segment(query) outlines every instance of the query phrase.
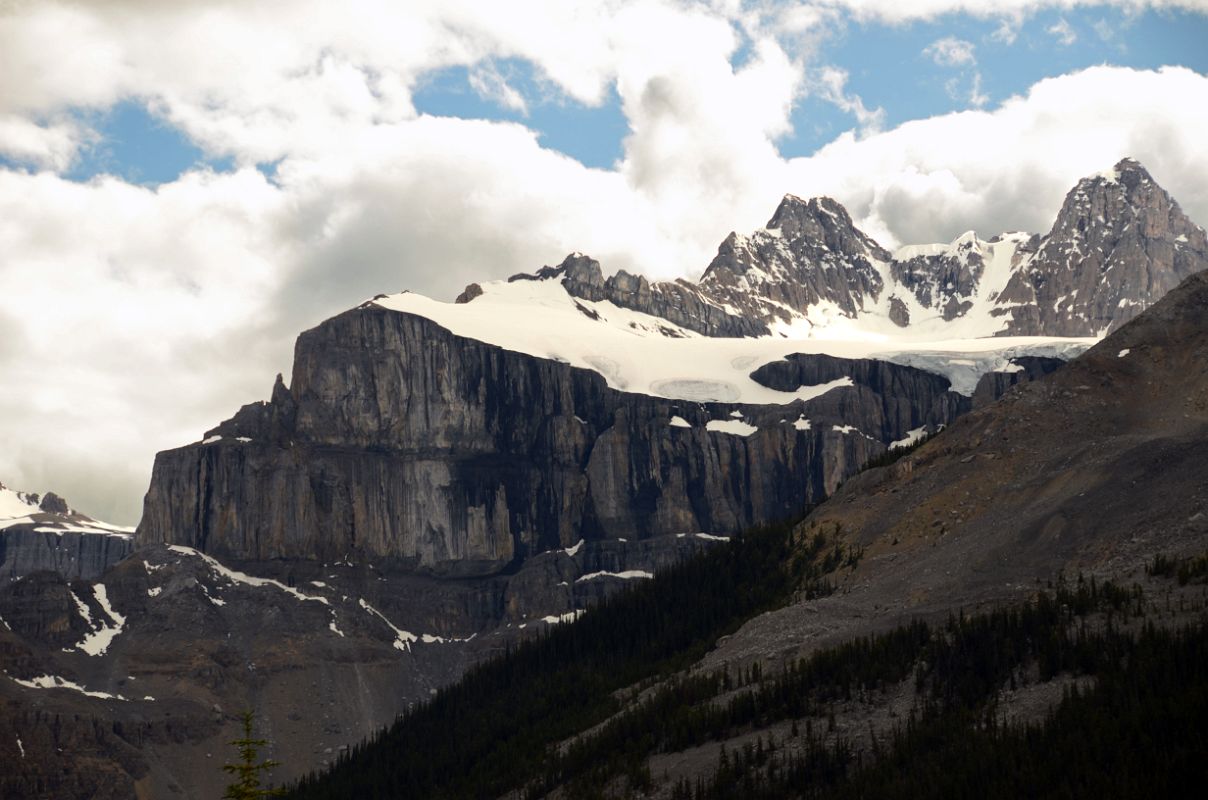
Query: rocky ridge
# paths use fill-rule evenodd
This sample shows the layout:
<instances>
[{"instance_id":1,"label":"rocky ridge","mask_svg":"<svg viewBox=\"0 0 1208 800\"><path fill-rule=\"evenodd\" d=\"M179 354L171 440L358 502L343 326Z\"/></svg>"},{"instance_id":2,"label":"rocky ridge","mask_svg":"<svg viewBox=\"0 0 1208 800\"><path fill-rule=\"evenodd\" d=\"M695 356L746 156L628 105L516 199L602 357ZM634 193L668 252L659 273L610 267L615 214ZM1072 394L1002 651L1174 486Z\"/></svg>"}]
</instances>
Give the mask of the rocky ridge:
<instances>
[{"instance_id":1,"label":"rocky ridge","mask_svg":"<svg viewBox=\"0 0 1208 800\"><path fill-rule=\"evenodd\" d=\"M49 570L69 578L94 578L132 552L134 530L101 522L70 508L64 499L53 492L42 494L22 492L8 489L0 482L0 584L42 570Z\"/></svg>"},{"instance_id":2,"label":"rocky ridge","mask_svg":"<svg viewBox=\"0 0 1208 800\"><path fill-rule=\"evenodd\" d=\"M538 276L559 276L570 295L647 313L709 337L766 336L798 329L828 328L838 321L853 321L880 331L925 330L937 336L1100 336L1140 313L1183 279L1208 266L1208 238L1137 161L1125 158L1109 171L1083 179L1069 192L1051 230L1046 235L1009 232L984 240L970 230L948 244L909 245L891 253L857 228L843 205L830 198L803 199L787 194L765 227L745 236L732 231L699 281L654 282L623 272L605 279L598 262L575 253L557 267L546 267ZM466 302L482 290L477 286L459 298Z\"/></svg>"}]
</instances>

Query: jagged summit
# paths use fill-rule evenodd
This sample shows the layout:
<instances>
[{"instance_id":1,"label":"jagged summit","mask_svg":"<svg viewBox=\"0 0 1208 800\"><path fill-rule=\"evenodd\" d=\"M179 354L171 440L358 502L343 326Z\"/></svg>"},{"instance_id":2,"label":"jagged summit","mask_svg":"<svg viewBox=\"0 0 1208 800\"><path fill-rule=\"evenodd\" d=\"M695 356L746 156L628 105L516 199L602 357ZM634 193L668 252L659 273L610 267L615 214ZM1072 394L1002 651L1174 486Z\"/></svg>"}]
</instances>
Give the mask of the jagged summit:
<instances>
[{"instance_id":1,"label":"jagged summit","mask_svg":"<svg viewBox=\"0 0 1208 800\"><path fill-rule=\"evenodd\" d=\"M1023 333L1039 329L1056 335L1105 334L1137 315L1193 273L1208 268L1208 240L1203 229L1190 220L1175 201L1136 159L1124 158L1110 171L1083 178L1067 195L1050 232L1038 244L1036 253L1024 263L1003 292L1003 302L1012 305L1013 315L1006 332Z\"/></svg>"},{"instance_id":2,"label":"jagged summit","mask_svg":"<svg viewBox=\"0 0 1208 800\"><path fill-rule=\"evenodd\" d=\"M623 271L607 278L598 262L580 253L571 254L560 265L509 280L559 279L570 295L590 301L608 300L618 306L667 320L672 326L712 337L846 335L912 336L939 339L1001 335L1084 337L1102 336L1145 309L1186 276L1208 267L1208 246L1203 229L1191 221L1137 160L1124 157L1110 170L1085 177L1070 190L1051 230L1044 235L1008 231L985 240L968 230L949 243L906 245L891 253L857 227L844 206L833 198L784 195L766 226L747 234L730 232L698 282L655 282ZM473 283L458 300L465 303L482 294L484 287Z\"/></svg>"}]
</instances>

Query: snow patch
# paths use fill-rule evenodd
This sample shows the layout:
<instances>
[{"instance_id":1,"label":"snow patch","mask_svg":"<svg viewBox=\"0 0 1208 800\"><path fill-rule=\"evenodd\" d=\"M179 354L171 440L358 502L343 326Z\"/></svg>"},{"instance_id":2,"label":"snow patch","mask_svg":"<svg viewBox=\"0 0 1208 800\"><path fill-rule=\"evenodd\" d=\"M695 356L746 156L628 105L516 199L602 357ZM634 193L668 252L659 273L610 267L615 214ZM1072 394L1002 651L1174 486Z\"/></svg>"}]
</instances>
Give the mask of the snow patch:
<instances>
[{"instance_id":1,"label":"snow patch","mask_svg":"<svg viewBox=\"0 0 1208 800\"><path fill-rule=\"evenodd\" d=\"M811 430L811 421L802 414L798 419L793 422L793 425L796 430L803 431Z\"/></svg>"},{"instance_id":2,"label":"snow patch","mask_svg":"<svg viewBox=\"0 0 1208 800\"><path fill-rule=\"evenodd\" d=\"M392 645L400 651L411 652L411 644L419 640L419 637L412 633L400 629L395 626L378 610L361 598L358 602L362 608L381 619L394 633L396 638Z\"/></svg>"},{"instance_id":3,"label":"snow patch","mask_svg":"<svg viewBox=\"0 0 1208 800\"><path fill-rule=\"evenodd\" d=\"M922 426L915 429L910 430L905 438L893 442L889 445L889 449L893 449L911 446L920 440L926 434L926 427Z\"/></svg>"},{"instance_id":4,"label":"snow patch","mask_svg":"<svg viewBox=\"0 0 1208 800\"><path fill-rule=\"evenodd\" d=\"M712 432L716 432L746 437L756 432L758 428L741 420L711 420L706 423L706 430Z\"/></svg>"},{"instance_id":5,"label":"snow patch","mask_svg":"<svg viewBox=\"0 0 1208 800\"><path fill-rule=\"evenodd\" d=\"M1131 351L1130 347L1120 350L1117 356L1119 358L1123 358L1129 355Z\"/></svg>"},{"instance_id":6,"label":"snow patch","mask_svg":"<svg viewBox=\"0 0 1208 800\"><path fill-rule=\"evenodd\" d=\"M600 571L586 574L576 579L576 583L594 580L603 577L609 577L623 579L627 580L632 579L651 579L654 577L653 573L643 570L628 570L620 572L616 572Z\"/></svg>"},{"instance_id":7,"label":"snow patch","mask_svg":"<svg viewBox=\"0 0 1208 800\"><path fill-rule=\"evenodd\" d=\"M103 584L98 583L93 588L93 594L104 612L110 619L112 626L102 623L100 628L89 634L75 646L88 655L96 656L105 654L112 641L123 630L126 619L112 607L108 600L106 588Z\"/></svg>"},{"instance_id":8,"label":"snow patch","mask_svg":"<svg viewBox=\"0 0 1208 800\"><path fill-rule=\"evenodd\" d=\"M673 427L684 428L690 428L693 426L683 418L681 416L675 415L670 420L669 425Z\"/></svg>"},{"instance_id":9,"label":"snow patch","mask_svg":"<svg viewBox=\"0 0 1208 800\"><path fill-rule=\"evenodd\" d=\"M69 588L69 593L75 603L78 610L85 622L91 629L94 625L89 607Z\"/></svg>"},{"instance_id":10,"label":"snow patch","mask_svg":"<svg viewBox=\"0 0 1208 800\"><path fill-rule=\"evenodd\" d=\"M27 494L6 488L0 488L0 520L25 517L41 511L37 503L33 502Z\"/></svg>"},{"instance_id":11,"label":"snow patch","mask_svg":"<svg viewBox=\"0 0 1208 800\"><path fill-rule=\"evenodd\" d=\"M276 580L251 576L244 573L229 569L212 557L187 546L175 545L169 545L168 549L179 554L201 558L215 573L231 582L256 587L271 586L287 593L302 601L315 601L330 606L328 599L323 597L305 594Z\"/></svg>"},{"instance_id":12,"label":"snow patch","mask_svg":"<svg viewBox=\"0 0 1208 800\"><path fill-rule=\"evenodd\" d=\"M585 613L585 610L579 609L556 616L548 615L540 620L551 625L577 621L576 620Z\"/></svg>"},{"instance_id":13,"label":"snow patch","mask_svg":"<svg viewBox=\"0 0 1208 800\"><path fill-rule=\"evenodd\" d=\"M43 689L63 688L73 690L90 697L126 701L125 697L104 692L90 691L76 683L57 676L49 675L42 675L27 681L21 679L11 678L17 683L28 688Z\"/></svg>"},{"instance_id":14,"label":"snow patch","mask_svg":"<svg viewBox=\"0 0 1208 800\"><path fill-rule=\"evenodd\" d=\"M834 304L814 306L805 316L793 311L793 321L776 323L771 335L757 338L708 338L659 318L613 305L609 300L594 302L571 297L557 279L483 283L484 294L467 304L443 303L409 292L380 298L373 303L383 308L426 318L455 334L517 352L599 372L613 389L676 400L775 405L810 399L850 383L850 378L789 392L768 389L750 378L754 367L783 359L786 355L823 353L842 358L878 357L900 363L921 355L920 368L948 377L956 385L970 382L957 376L974 368L947 364L940 360L971 352L981 368L1000 360L1005 349L1075 344L1085 350L1095 339L992 338L1007 322L1010 315L992 315L1002 308L993 301L1019 266L1012 263L1016 250L1028 236L1011 234L994 243L976 242L987 263L971 311L956 320L944 321L939 310L921 307L909 292L904 293L913 323L906 331L889 320L889 291L856 322ZM578 305L597 313L599 320L583 315ZM971 394L979 375L975 374L965 394Z\"/></svg>"},{"instance_id":15,"label":"snow patch","mask_svg":"<svg viewBox=\"0 0 1208 800\"><path fill-rule=\"evenodd\" d=\"M574 557L579 552L583 545L584 540L580 539L576 544L571 547L563 549L562 552L569 556Z\"/></svg>"},{"instance_id":16,"label":"snow patch","mask_svg":"<svg viewBox=\"0 0 1208 800\"><path fill-rule=\"evenodd\" d=\"M149 597L154 598L160 595L162 591L162 587L154 587L148 589L147 593Z\"/></svg>"}]
</instances>

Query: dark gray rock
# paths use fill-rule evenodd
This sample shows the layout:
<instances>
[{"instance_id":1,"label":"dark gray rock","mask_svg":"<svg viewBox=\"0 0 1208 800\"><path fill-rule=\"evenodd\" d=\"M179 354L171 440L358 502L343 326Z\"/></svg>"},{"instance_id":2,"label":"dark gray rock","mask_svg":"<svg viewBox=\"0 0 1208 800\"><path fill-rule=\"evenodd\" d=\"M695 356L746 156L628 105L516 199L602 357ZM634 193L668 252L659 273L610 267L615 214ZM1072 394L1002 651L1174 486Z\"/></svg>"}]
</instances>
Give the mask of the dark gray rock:
<instances>
[{"instance_id":1,"label":"dark gray rock","mask_svg":"<svg viewBox=\"0 0 1208 800\"><path fill-rule=\"evenodd\" d=\"M34 525L22 525L0 530L0 583L17 579L38 571L52 571L70 579L93 579L129 555L134 547L133 537L96 533L36 531Z\"/></svg>"},{"instance_id":2,"label":"dark gray rock","mask_svg":"<svg viewBox=\"0 0 1208 800\"><path fill-rule=\"evenodd\" d=\"M271 403L253 404L207 434L207 442L158 454L147 496L138 541L182 543L231 559L309 558L323 560L370 559L406 570L451 575L488 575L542 551L589 539L641 538L683 532L731 533L762 522L791 516L823 496L860 465L923 421L944 424L962 410L942 379L905 367L885 367L895 377L882 379L871 364L853 364L856 385L784 407L700 404L618 392L596 373L458 337L426 319L369 305L338 316L299 337L291 389L278 382ZM729 419L735 411L758 430L747 437L706 430L707 421ZM915 380L917 394L893 400L880 394L902 390ZM693 426L679 429L668 424L677 414ZM803 416L813 422L807 431L791 424Z\"/></svg>"},{"instance_id":3,"label":"dark gray rock","mask_svg":"<svg viewBox=\"0 0 1208 800\"><path fill-rule=\"evenodd\" d=\"M564 287L572 296L592 301L607 300L618 306L648 314L671 323L664 332L674 336L674 325L710 336L729 337L759 336L768 334L767 324L758 316L730 313L702 287L683 280L667 282L651 282L643 276L632 275L622 270L605 280L599 262L581 254L571 254L558 267L539 272L536 276L560 275Z\"/></svg>"},{"instance_id":4,"label":"dark gray rock","mask_svg":"<svg viewBox=\"0 0 1208 800\"><path fill-rule=\"evenodd\" d=\"M792 311L801 312L820 302L832 302L849 316L858 316L867 302L877 301L885 287L873 260L888 262L893 256L856 227L842 205L830 198L816 198L806 201L792 195L786 195L765 228L747 237L731 232L701 278L701 288L715 301L740 310L743 316L769 321L790 320Z\"/></svg>"},{"instance_id":5,"label":"dark gray rock","mask_svg":"<svg viewBox=\"0 0 1208 800\"><path fill-rule=\"evenodd\" d=\"M1086 177L1069 193L1051 231L1039 245L1036 255L1012 279L998 301L1013 306L1005 335L1096 336L1114 330L1150 306L1187 277L1208 267L1208 242L1204 230L1188 219L1177 204L1134 159L1124 159L1115 166L1115 175Z\"/></svg>"},{"instance_id":6,"label":"dark gray rock","mask_svg":"<svg viewBox=\"0 0 1208 800\"><path fill-rule=\"evenodd\" d=\"M1015 385L1032 381L1051 373L1063 366L1066 362L1060 359L1043 357L1023 356L1010 359L1010 363L1019 368L1012 371L998 371L986 373L980 378L972 398L972 408L981 408L996 401Z\"/></svg>"},{"instance_id":7,"label":"dark gray rock","mask_svg":"<svg viewBox=\"0 0 1208 800\"><path fill-rule=\"evenodd\" d=\"M897 441L903 432L923 427L935 428L944 425L970 409L970 399L950 390L951 384L946 378L911 367L872 359L844 359L822 354L793 354L780 361L771 362L760 367L751 374L752 379L761 384L782 391L792 391L802 386L816 385L847 377L866 392L862 393L865 400L880 405L876 413L864 412L863 416L866 421L860 431L884 441Z\"/></svg>"},{"instance_id":8,"label":"dark gray rock","mask_svg":"<svg viewBox=\"0 0 1208 800\"><path fill-rule=\"evenodd\" d=\"M70 510L65 500L53 492L47 492L41 499L39 505L42 511L48 513L69 514Z\"/></svg>"}]
</instances>

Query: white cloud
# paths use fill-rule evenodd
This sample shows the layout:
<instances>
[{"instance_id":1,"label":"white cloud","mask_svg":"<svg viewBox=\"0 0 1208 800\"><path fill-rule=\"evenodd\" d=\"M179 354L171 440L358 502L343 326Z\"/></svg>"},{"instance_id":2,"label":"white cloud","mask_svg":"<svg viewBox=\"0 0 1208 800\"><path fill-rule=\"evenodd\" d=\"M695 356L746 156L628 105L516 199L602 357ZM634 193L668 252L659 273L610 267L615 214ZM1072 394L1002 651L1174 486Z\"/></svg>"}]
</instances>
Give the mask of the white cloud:
<instances>
[{"instance_id":1,"label":"white cloud","mask_svg":"<svg viewBox=\"0 0 1208 800\"><path fill-rule=\"evenodd\" d=\"M489 62L472 68L469 74L469 84L479 96L486 100L494 102L503 107L527 115L528 111L528 104L524 97L518 90L511 86L495 65Z\"/></svg>"},{"instance_id":2,"label":"white cloud","mask_svg":"<svg viewBox=\"0 0 1208 800\"><path fill-rule=\"evenodd\" d=\"M874 132L880 130L884 123L885 113L883 108L868 109L858 95L847 93L846 86L849 76L848 71L831 66L819 70L816 77L817 91L822 98L834 104L844 111L854 115L862 133Z\"/></svg>"},{"instance_id":3,"label":"white cloud","mask_svg":"<svg viewBox=\"0 0 1208 800\"><path fill-rule=\"evenodd\" d=\"M989 96L982 91L982 77L980 72L974 72L969 96L968 100L971 105L977 108L981 108L987 104L989 100Z\"/></svg>"},{"instance_id":4,"label":"white cloud","mask_svg":"<svg viewBox=\"0 0 1208 800\"><path fill-rule=\"evenodd\" d=\"M1058 43L1064 46L1069 46L1073 44L1077 41L1077 34L1066 19L1062 18L1046 29L1046 32L1054 36Z\"/></svg>"},{"instance_id":5,"label":"white cloud","mask_svg":"<svg viewBox=\"0 0 1208 800\"><path fill-rule=\"evenodd\" d=\"M1010 46L1016 41L1018 34L1018 20L1007 19L1003 19L989 38L994 41Z\"/></svg>"},{"instance_id":6,"label":"white cloud","mask_svg":"<svg viewBox=\"0 0 1208 800\"><path fill-rule=\"evenodd\" d=\"M39 168L61 171L67 169L74 161L81 143L88 137L89 132L77 123L68 119L53 123L40 123L16 114L0 114L0 154L16 162L24 163Z\"/></svg>"},{"instance_id":7,"label":"white cloud","mask_svg":"<svg viewBox=\"0 0 1208 800\"><path fill-rule=\"evenodd\" d=\"M950 67L959 66L970 66L976 64L975 46L970 42L949 36L935 41L929 45L923 50L923 54L932 59L937 65Z\"/></svg>"}]
</instances>

